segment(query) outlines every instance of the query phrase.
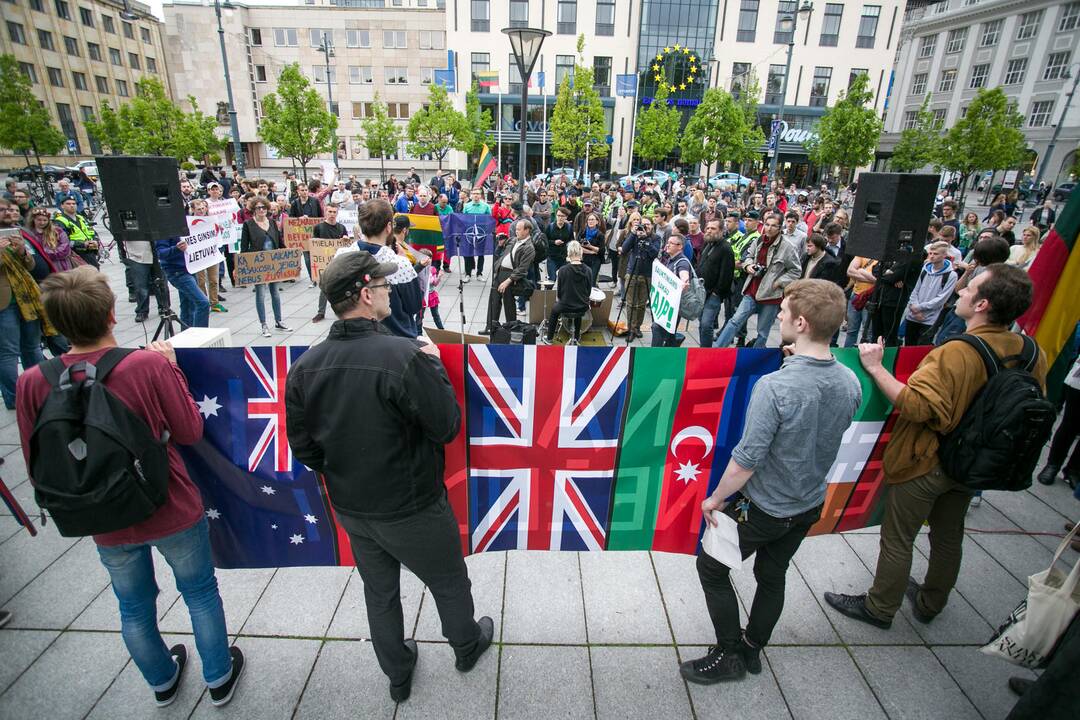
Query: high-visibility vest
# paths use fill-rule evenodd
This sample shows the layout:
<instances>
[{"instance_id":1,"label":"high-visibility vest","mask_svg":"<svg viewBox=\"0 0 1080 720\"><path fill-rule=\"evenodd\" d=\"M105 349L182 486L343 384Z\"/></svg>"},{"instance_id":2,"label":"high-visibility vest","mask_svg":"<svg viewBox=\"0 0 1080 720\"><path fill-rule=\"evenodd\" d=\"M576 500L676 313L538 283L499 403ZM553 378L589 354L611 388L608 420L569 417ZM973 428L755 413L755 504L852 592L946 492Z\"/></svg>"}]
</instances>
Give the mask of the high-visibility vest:
<instances>
[{"instance_id":1,"label":"high-visibility vest","mask_svg":"<svg viewBox=\"0 0 1080 720\"><path fill-rule=\"evenodd\" d=\"M754 230L754 232L743 234L737 232L730 241L736 262L739 262L743 251L748 245L760 236L760 232ZM735 274L736 278L741 277L743 274L741 270L736 267Z\"/></svg>"},{"instance_id":2,"label":"high-visibility vest","mask_svg":"<svg viewBox=\"0 0 1080 720\"><path fill-rule=\"evenodd\" d=\"M77 247L85 246L86 242L96 241L95 233L89 225L84 217L76 215L76 220L73 221L62 213L57 213L53 220L63 227L67 234L71 243Z\"/></svg>"}]
</instances>

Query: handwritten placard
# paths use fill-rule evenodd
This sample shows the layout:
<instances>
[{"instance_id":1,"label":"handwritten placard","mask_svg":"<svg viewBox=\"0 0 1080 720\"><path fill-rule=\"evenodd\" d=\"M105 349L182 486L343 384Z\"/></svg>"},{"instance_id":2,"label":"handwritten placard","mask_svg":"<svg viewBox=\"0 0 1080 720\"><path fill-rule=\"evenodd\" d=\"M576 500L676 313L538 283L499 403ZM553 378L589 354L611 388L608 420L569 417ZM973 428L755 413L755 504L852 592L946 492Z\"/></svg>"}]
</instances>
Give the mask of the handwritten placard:
<instances>
[{"instance_id":1,"label":"handwritten placard","mask_svg":"<svg viewBox=\"0 0 1080 720\"><path fill-rule=\"evenodd\" d=\"M348 235L353 236L354 234L354 230L358 220L358 210L354 208L352 209L340 208L336 220L346 228Z\"/></svg>"},{"instance_id":2,"label":"handwritten placard","mask_svg":"<svg viewBox=\"0 0 1080 720\"><path fill-rule=\"evenodd\" d=\"M302 252L299 248L281 248L267 251L240 253L235 256L235 267L237 286L249 286L299 278L301 272Z\"/></svg>"},{"instance_id":3,"label":"handwritten placard","mask_svg":"<svg viewBox=\"0 0 1080 720\"><path fill-rule=\"evenodd\" d=\"M658 260L654 260L652 268L650 299L651 312L655 322L668 332L675 333L678 322L678 310L681 298L681 280Z\"/></svg>"},{"instance_id":4,"label":"handwritten placard","mask_svg":"<svg viewBox=\"0 0 1080 720\"><path fill-rule=\"evenodd\" d=\"M186 268L189 273L195 273L210 267L218 266L225 259L221 252L222 237L225 232L228 221L228 215L213 215L209 216L189 216L187 220L189 235L182 239L186 244L184 252Z\"/></svg>"},{"instance_id":5,"label":"handwritten placard","mask_svg":"<svg viewBox=\"0 0 1080 720\"><path fill-rule=\"evenodd\" d=\"M234 198L223 198L218 200L208 199L208 215L222 215L226 216L223 222L224 228L221 240L221 245L227 245L230 252L239 252L242 229L243 225L240 221L240 205Z\"/></svg>"},{"instance_id":6,"label":"handwritten placard","mask_svg":"<svg viewBox=\"0 0 1080 720\"><path fill-rule=\"evenodd\" d=\"M286 248L300 249L307 252L310 248L310 244L315 226L322 222L321 218L297 217L299 218L285 217L283 225L284 244Z\"/></svg>"},{"instance_id":7,"label":"handwritten placard","mask_svg":"<svg viewBox=\"0 0 1080 720\"><path fill-rule=\"evenodd\" d=\"M348 236L339 239L311 238L310 250L311 270L313 279L317 282L322 271L331 261L339 249L353 245L355 241Z\"/></svg>"}]
</instances>

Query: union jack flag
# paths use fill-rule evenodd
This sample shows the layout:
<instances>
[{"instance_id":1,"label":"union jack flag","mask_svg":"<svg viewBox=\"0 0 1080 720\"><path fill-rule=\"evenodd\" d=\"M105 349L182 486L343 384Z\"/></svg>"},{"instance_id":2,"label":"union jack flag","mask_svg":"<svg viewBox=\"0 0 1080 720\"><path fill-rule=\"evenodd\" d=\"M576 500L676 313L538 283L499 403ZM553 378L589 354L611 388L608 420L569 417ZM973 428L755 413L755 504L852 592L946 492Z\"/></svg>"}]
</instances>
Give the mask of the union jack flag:
<instances>
[{"instance_id":1,"label":"union jack flag","mask_svg":"<svg viewBox=\"0 0 1080 720\"><path fill-rule=\"evenodd\" d=\"M466 383L469 443L469 521L472 552L509 549L558 550L603 550L605 546L630 357L625 348L573 348L475 345L468 348Z\"/></svg>"},{"instance_id":2,"label":"union jack flag","mask_svg":"<svg viewBox=\"0 0 1080 720\"><path fill-rule=\"evenodd\" d=\"M268 397L247 398L247 414L249 419L264 419L268 421L259 439L255 444L248 457L248 468L252 473L256 470L272 443L275 451L273 455L275 472L291 472L293 457L288 443L286 430L285 388L287 374L291 364L288 346L275 346L272 350L272 373L268 371L252 347L244 350L245 362Z\"/></svg>"}]
</instances>

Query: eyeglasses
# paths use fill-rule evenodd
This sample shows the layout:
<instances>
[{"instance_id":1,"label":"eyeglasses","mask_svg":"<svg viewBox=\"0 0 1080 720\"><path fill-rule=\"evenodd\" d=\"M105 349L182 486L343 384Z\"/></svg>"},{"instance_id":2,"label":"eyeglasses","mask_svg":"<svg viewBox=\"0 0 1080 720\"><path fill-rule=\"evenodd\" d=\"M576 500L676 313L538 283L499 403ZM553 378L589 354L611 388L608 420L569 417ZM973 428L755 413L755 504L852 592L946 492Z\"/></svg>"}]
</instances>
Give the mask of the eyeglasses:
<instances>
[{"instance_id":1,"label":"eyeglasses","mask_svg":"<svg viewBox=\"0 0 1080 720\"><path fill-rule=\"evenodd\" d=\"M377 284L367 285L366 288L370 290L373 290L381 288L388 288L388 292L391 286L390 283L383 283L381 284Z\"/></svg>"}]
</instances>

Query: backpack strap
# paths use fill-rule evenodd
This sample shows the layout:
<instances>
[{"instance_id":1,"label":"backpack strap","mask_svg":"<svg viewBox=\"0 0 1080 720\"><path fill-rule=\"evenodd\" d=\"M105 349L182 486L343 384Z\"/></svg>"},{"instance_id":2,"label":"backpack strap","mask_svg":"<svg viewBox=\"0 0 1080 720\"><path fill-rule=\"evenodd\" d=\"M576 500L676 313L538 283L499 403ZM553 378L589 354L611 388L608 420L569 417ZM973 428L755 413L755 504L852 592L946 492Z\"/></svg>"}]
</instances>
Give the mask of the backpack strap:
<instances>
[{"instance_id":1,"label":"backpack strap","mask_svg":"<svg viewBox=\"0 0 1080 720\"><path fill-rule=\"evenodd\" d=\"M1001 366L1001 362L995 352L980 338L970 334L965 333L950 338L950 341L962 341L976 350L983 362L986 370L988 379L997 373Z\"/></svg>"},{"instance_id":2,"label":"backpack strap","mask_svg":"<svg viewBox=\"0 0 1080 720\"><path fill-rule=\"evenodd\" d=\"M38 364L38 367L45 378L53 388L59 388L62 375L66 369L66 365L60 357L56 357Z\"/></svg>"},{"instance_id":3,"label":"backpack strap","mask_svg":"<svg viewBox=\"0 0 1080 720\"><path fill-rule=\"evenodd\" d=\"M1030 336L1024 335L1020 335L1024 344L1019 354L1013 355L1003 359L1002 363L1005 364L1016 362L1018 367L1022 368L1029 373L1033 371L1036 362L1038 358L1038 347L1036 343Z\"/></svg>"},{"instance_id":4,"label":"backpack strap","mask_svg":"<svg viewBox=\"0 0 1080 720\"><path fill-rule=\"evenodd\" d=\"M103 382L106 377L122 360L135 351L133 348L124 348L114 347L105 352L94 366L93 380L96 382Z\"/></svg>"}]
</instances>

